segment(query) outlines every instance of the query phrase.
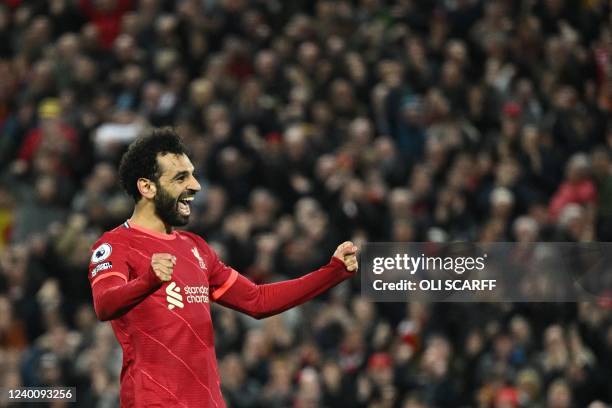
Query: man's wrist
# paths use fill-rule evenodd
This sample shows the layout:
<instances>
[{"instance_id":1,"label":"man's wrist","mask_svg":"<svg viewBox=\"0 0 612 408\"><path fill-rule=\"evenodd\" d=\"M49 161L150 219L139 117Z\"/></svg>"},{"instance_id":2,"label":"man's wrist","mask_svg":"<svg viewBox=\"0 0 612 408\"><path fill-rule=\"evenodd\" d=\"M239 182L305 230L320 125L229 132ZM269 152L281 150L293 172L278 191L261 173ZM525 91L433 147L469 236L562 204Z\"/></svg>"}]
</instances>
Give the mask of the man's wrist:
<instances>
[{"instance_id":1,"label":"man's wrist","mask_svg":"<svg viewBox=\"0 0 612 408\"><path fill-rule=\"evenodd\" d=\"M343 272L350 275L354 274L354 271L349 271L346 266L344 262L336 256L332 256L332 257L329 264L333 267L336 268L340 269L341 268Z\"/></svg>"}]
</instances>

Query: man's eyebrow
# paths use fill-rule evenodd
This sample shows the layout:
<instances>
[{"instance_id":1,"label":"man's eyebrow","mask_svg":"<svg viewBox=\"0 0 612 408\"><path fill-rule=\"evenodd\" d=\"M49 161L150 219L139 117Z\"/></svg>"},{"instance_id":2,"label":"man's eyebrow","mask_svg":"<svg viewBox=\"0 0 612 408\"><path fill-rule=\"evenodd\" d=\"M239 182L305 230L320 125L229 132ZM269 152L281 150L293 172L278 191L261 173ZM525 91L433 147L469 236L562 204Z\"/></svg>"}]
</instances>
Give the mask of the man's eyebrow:
<instances>
[{"instance_id":1,"label":"man's eyebrow","mask_svg":"<svg viewBox=\"0 0 612 408\"><path fill-rule=\"evenodd\" d=\"M173 180L176 180L182 177L189 175L190 172L186 171L179 171L173 178Z\"/></svg>"}]
</instances>

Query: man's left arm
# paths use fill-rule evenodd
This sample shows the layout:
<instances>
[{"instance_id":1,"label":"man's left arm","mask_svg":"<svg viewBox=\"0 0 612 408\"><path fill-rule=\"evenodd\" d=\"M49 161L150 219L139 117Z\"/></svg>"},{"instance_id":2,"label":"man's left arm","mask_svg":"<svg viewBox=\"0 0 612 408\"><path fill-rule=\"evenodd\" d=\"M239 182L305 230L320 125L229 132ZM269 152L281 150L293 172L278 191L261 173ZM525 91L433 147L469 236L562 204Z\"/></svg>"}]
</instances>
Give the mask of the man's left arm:
<instances>
[{"instance_id":1,"label":"man's left arm","mask_svg":"<svg viewBox=\"0 0 612 408\"><path fill-rule=\"evenodd\" d=\"M328 264L300 278L267 284L257 285L238 273L234 275L233 283L227 289L220 292L213 292L212 299L223 305L242 312L259 319L277 314L306 302L352 276L358 267L357 256L357 247L350 242L345 242L339 246ZM215 293L220 293L216 297Z\"/></svg>"}]
</instances>

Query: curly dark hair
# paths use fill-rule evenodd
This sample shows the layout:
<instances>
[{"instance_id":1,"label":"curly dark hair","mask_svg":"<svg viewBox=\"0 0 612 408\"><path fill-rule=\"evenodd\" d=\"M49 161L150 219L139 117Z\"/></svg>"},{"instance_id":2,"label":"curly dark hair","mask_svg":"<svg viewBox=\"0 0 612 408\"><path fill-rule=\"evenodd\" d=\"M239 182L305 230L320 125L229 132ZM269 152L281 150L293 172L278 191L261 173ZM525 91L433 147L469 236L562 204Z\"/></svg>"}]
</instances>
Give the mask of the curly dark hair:
<instances>
[{"instance_id":1,"label":"curly dark hair","mask_svg":"<svg viewBox=\"0 0 612 408\"><path fill-rule=\"evenodd\" d=\"M157 154L187 154L187 150L176 130L169 127L164 127L151 130L140 136L130 144L127 150L123 155L119 167L119 175L121 184L124 190L137 202L142 198L137 186L137 182L139 178L146 178L157 182L160 176L157 158Z\"/></svg>"}]
</instances>

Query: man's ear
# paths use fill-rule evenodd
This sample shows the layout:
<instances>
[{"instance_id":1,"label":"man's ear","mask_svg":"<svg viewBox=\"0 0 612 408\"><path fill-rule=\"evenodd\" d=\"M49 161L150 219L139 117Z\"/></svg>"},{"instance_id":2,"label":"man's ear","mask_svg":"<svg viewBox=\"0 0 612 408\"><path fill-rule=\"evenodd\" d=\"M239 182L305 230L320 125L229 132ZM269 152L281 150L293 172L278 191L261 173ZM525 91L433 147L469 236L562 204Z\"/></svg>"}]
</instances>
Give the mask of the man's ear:
<instances>
[{"instance_id":1,"label":"man's ear","mask_svg":"<svg viewBox=\"0 0 612 408\"><path fill-rule=\"evenodd\" d=\"M139 178L137 182L138 189L140 193L143 197L148 199L152 199L155 197L156 191L156 186L154 182L148 179L144 178Z\"/></svg>"}]
</instances>

